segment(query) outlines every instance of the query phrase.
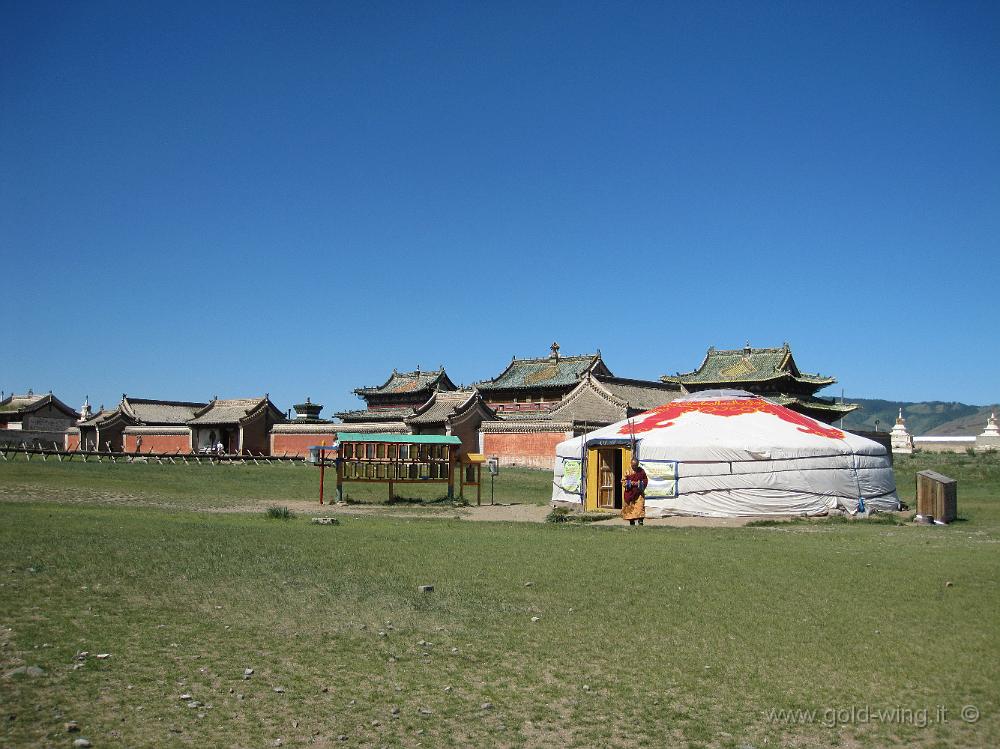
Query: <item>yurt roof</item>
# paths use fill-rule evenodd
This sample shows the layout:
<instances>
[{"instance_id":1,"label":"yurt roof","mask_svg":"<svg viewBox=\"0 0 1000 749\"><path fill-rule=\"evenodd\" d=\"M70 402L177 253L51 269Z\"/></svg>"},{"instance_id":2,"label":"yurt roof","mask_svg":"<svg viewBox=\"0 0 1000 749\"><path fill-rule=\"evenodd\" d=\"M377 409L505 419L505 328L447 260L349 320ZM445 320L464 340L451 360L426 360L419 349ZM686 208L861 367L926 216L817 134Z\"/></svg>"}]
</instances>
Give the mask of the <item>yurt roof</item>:
<instances>
[{"instance_id":1,"label":"yurt roof","mask_svg":"<svg viewBox=\"0 0 1000 749\"><path fill-rule=\"evenodd\" d=\"M885 455L885 448L878 443L818 421L754 394L737 390L710 390L679 397L664 405L560 444L556 451L560 455L577 454L583 445L628 444L635 438L641 457L691 461L779 460L789 458L852 454Z\"/></svg>"}]
</instances>

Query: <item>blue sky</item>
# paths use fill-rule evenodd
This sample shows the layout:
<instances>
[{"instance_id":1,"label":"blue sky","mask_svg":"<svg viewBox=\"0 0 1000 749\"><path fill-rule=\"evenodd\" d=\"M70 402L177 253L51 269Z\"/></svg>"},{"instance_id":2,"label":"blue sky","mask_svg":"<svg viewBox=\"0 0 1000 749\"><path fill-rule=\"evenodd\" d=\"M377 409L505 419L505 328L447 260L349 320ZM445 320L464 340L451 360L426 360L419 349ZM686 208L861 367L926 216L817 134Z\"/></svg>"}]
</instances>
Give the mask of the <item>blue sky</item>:
<instances>
[{"instance_id":1,"label":"blue sky","mask_svg":"<svg viewBox=\"0 0 1000 749\"><path fill-rule=\"evenodd\" d=\"M64 3L2 2L0 29L0 260L4 269L2 389L48 391L77 406L84 396L112 406L122 394L173 399L245 397L266 392L284 409L308 395L332 410L356 405L353 387L381 383L391 370L445 365L456 383L496 376L513 356L545 355L554 339L566 354L600 350L616 375L649 378L697 367L707 347L791 344L801 367L840 379L825 395L997 402L996 296L1000 226L1000 7L993 3Z\"/></svg>"}]
</instances>

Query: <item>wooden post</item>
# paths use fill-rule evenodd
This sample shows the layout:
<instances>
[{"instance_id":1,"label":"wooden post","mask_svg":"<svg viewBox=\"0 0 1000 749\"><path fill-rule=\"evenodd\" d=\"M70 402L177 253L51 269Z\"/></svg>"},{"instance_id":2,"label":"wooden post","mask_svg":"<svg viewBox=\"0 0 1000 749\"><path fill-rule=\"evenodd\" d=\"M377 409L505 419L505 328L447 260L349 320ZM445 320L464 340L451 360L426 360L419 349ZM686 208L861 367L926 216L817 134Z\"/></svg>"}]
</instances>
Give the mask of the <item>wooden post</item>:
<instances>
[{"instance_id":1,"label":"wooden post","mask_svg":"<svg viewBox=\"0 0 1000 749\"><path fill-rule=\"evenodd\" d=\"M448 445L449 478L448 479L448 491L447 495L448 499L454 499L454 488L455 468L456 462L455 457L455 452L452 445ZM460 482L461 484L461 477L459 477Z\"/></svg>"},{"instance_id":2,"label":"wooden post","mask_svg":"<svg viewBox=\"0 0 1000 749\"><path fill-rule=\"evenodd\" d=\"M325 450L321 447L319 451L320 469L319 492L319 504L324 505L324 488L325 466Z\"/></svg>"},{"instance_id":3,"label":"wooden post","mask_svg":"<svg viewBox=\"0 0 1000 749\"><path fill-rule=\"evenodd\" d=\"M336 463L336 497L338 503L343 501L343 463L339 458L339 453Z\"/></svg>"},{"instance_id":4,"label":"wooden post","mask_svg":"<svg viewBox=\"0 0 1000 749\"><path fill-rule=\"evenodd\" d=\"M477 490L477 506L481 506L481 471L482 465L477 463L476 468Z\"/></svg>"}]
</instances>

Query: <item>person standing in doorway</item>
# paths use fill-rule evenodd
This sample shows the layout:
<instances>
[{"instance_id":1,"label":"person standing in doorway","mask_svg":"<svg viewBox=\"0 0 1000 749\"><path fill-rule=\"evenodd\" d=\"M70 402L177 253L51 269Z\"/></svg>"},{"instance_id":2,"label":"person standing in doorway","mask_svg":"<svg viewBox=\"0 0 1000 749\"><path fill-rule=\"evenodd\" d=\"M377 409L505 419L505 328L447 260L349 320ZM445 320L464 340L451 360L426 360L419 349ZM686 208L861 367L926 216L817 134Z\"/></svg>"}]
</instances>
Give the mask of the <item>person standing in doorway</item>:
<instances>
[{"instance_id":1,"label":"person standing in doorway","mask_svg":"<svg viewBox=\"0 0 1000 749\"><path fill-rule=\"evenodd\" d=\"M630 522L628 523L633 526L637 523L642 526L645 516L645 508L644 493L648 484L648 477L637 458L633 458L631 462L631 472L624 478L624 490L622 508L622 517Z\"/></svg>"}]
</instances>

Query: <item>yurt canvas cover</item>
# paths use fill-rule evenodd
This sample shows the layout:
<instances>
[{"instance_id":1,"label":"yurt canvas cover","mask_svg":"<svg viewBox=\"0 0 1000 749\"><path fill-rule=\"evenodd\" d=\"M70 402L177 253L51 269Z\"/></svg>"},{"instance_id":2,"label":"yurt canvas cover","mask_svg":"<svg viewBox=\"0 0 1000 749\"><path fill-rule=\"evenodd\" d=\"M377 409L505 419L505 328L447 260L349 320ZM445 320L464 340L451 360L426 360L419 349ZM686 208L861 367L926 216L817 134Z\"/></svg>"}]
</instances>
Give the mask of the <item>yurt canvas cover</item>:
<instances>
[{"instance_id":1,"label":"yurt canvas cover","mask_svg":"<svg viewBox=\"0 0 1000 749\"><path fill-rule=\"evenodd\" d=\"M650 480L646 493L646 514L651 517L679 514L717 517L771 515L816 515L839 509L849 512L899 509L891 462L883 445L810 418L744 391L708 391L685 396L635 417L560 443L556 450L552 502L583 503L587 509L609 509L610 496L598 492L599 481L607 488L612 466L606 455L621 450L615 482L627 471L632 445Z\"/></svg>"}]
</instances>

